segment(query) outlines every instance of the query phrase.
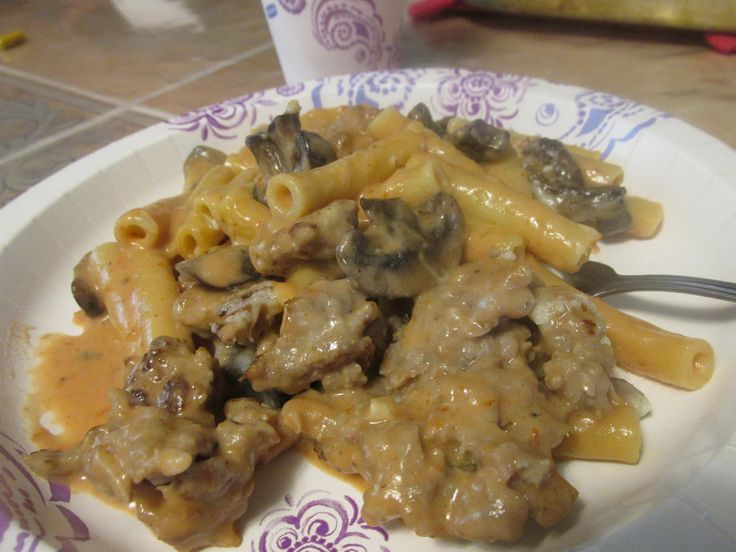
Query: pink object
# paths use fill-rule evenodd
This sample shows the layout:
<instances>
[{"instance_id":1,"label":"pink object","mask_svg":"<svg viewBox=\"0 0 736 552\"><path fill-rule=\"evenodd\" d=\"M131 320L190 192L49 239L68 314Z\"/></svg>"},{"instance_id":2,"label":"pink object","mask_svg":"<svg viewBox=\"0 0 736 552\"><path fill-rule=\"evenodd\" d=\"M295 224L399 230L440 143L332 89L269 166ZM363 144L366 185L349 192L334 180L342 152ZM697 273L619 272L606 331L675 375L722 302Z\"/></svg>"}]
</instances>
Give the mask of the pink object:
<instances>
[{"instance_id":1,"label":"pink object","mask_svg":"<svg viewBox=\"0 0 736 552\"><path fill-rule=\"evenodd\" d=\"M731 54L736 53L736 34L707 33L705 36L706 42L713 48L719 52L726 54Z\"/></svg>"},{"instance_id":2,"label":"pink object","mask_svg":"<svg viewBox=\"0 0 736 552\"><path fill-rule=\"evenodd\" d=\"M411 4L408 9L408 12L413 21L417 21L433 17L450 8L457 7L462 4L462 0L421 0Z\"/></svg>"}]
</instances>

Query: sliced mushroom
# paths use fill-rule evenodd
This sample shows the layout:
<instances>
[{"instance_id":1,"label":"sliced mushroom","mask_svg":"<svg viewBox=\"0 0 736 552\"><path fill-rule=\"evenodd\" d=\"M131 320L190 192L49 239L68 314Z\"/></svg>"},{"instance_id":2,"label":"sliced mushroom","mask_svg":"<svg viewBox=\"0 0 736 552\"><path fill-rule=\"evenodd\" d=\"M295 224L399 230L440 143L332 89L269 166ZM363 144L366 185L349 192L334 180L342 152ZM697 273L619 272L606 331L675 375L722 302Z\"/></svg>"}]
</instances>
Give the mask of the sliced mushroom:
<instances>
[{"instance_id":1,"label":"sliced mushroom","mask_svg":"<svg viewBox=\"0 0 736 552\"><path fill-rule=\"evenodd\" d=\"M408 118L416 120L422 123L427 128L442 137L445 134L449 118L445 118L435 122L427 105L420 102L411 109L407 115Z\"/></svg>"},{"instance_id":2,"label":"sliced mushroom","mask_svg":"<svg viewBox=\"0 0 736 552\"><path fill-rule=\"evenodd\" d=\"M250 260L248 246L227 245L200 256L176 263L175 268L179 274L179 278L182 283L188 283L197 282L210 287L221 289L228 288L256 279L258 275Z\"/></svg>"},{"instance_id":3,"label":"sliced mushroom","mask_svg":"<svg viewBox=\"0 0 736 552\"><path fill-rule=\"evenodd\" d=\"M254 193L259 200L265 202L265 188L270 178L278 173L302 172L332 162L338 157L330 144L316 133L301 130L299 114L299 105L295 102L291 102L283 114L275 117L269 125L267 131L247 136L246 145L253 152L264 180L263 186L254 187Z\"/></svg>"},{"instance_id":4,"label":"sliced mushroom","mask_svg":"<svg viewBox=\"0 0 736 552\"><path fill-rule=\"evenodd\" d=\"M418 206L416 213L401 199L361 199L361 204L370 222L366 230L355 229L344 236L337 248L337 259L341 267L354 286L370 297L412 297L433 286L441 276L459 264L464 236L464 220L460 208L451 196L443 192L439 192Z\"/></svg>"},{"instance_id":5,"label":"sliced mushroom","mask_svg":"<svg viewBox=\"0 0 736 552\"><path fill-rule=\"evenodd\" d=\"M444 137L464 153L477 162L486 162L498 160L510 151L511 143L510 133L504 129L493 126L479 119L477 119L458 127L446 133Z\"/></svg>"},{"instance_id":6,"label":"sliced mushroom","mask_svg":"<svg viewBox=\"0 0 736 552\"><path fill-rule=\"evenodd\" d=\"M468 122L458 118L452 118L446 117L437 121L434 120L428 107L423 103L418 103L407 113L408 118L418 120L427 128L450 142L461 151L477 162L485 162L497 160L511 150L511 137L509 132L478 119Z\"/></svg>"},{"instance_id":7,"label":"sliced mushroom","mask_svg":"<svg viewBox=\"0 0 736 552\"><path fill-rule=\"evenodd\" d=\"M616 186L605 186L593 188L585 187L583 174L570 153L560 141L546 138L542 138L529 142L523 151L523 165L527 173L533 194L537 199L562 215L574 221L594 227L605 237L609 237L626 232L631 226L632 220L624 201L627 189Z\"/></svg>"},{"instance_id":8,"label":"sliced mushroom","mask_svg":"<svg viewBox=\"0 0 736 552\"><path fill-rule=\"evenodd\" d=\"M102 300L97 282L94 276L95 272L91 268L91 252L87 252L74 268L73 278L71 289L73 297L85 314L91 317L96 317L105 314L106 308Z\"/></svg>"},{"instance_id":9,"label":"sliced mushroom","mask_svg":"<svg viewBox=\"0 0 736 552\"><path fill-rule=\"evenodd\" d=\"M279 150L275 143L265 134L250 135L246 139L246 145L253 153L257 161L260 170L263 176L266 180L279 173L282 172L282 163Z\"/></svg>"},{"instance_id":10,"label":"sliced mushroom","mask_svg":"<svg viewBox=\"0 0 736 552\"><path fill-rule=\"evenodd\" d=\"M183 168L185 179L185 183L184 192L188 192L199 182L202 177L212 166L217 165L224 164L227 157L225 153L217 149L202 145L197 145L187 157L184 163Z\"/></svg>"},{"instance_id":11,"label":"sliced mushroom","mask_svg":"<svg viewBox=\"0 0 736 552\"><path fill-rule=\"evenodd\" d=\"M307 131L301 131L296 134L297 157L297 161L294 168L294 172L300 172L324 165L336 160L336 154L331 145L324 139L316 133Z\"/></svg>"}]
</instances>

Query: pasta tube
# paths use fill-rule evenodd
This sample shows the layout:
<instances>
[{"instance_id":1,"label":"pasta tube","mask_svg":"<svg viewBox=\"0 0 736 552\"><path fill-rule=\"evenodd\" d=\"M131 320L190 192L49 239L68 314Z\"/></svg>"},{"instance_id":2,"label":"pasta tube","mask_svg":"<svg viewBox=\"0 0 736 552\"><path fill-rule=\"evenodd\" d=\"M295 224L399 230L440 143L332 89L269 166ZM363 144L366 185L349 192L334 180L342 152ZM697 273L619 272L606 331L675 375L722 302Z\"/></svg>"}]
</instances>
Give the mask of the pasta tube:
<instances>
[{"instance_id":1,"label":"pasta tube","mask_svg":"<svg viewBox=\"0 0 736 552\"><path fill-rule=\"evenodd\" d=\"M257 162L253 154L249 148L244 146L236 152L227 155L224 165L236 175L240 174L244 172L253 171L257 174L259 174Z\"/></svg>"},{"instance_id":2,"label":"pasta tube","mask_svg":"<svg viewBox=\"0 0 736 552\"><path fill-rule=\"evenodd\" d=\"M213 213L217 205L223 196L223 190L233 179L234 175L231 170L222 165L218 165L213 167L205 174L191 193L186 204L188 211L174 238L174 248L176 253L184 258L189 258L203 254L212 247L219 244L226 236L217 223Z\"/></svg>"},{"instance_id":3,"label":"pasta tube","mask_svg":"<svg viewBox=\"0 0 736 552\"><path fill-rule=\"evenodd\" d=\"M559 457L620 462L634 464L639 461L642 442L642 435L637 410L631 406L624 404L616 407L610 412L599 418L592 416L588 413L582 412L572 414L568 420L571 425L571 432L554 451L555 456Z\"/></svg>"},{"instance_id":4,"label":"pasta tube","mask_svg":"<svg viewBox=\"0 0 736 552\"><path fill-rule=\"evenodd\" d=\"M699 389L711 378L715 364L715 356L712 346L705 340L669 332L654 325L624 313L595 297L590 297L606 321L606 332L611 341L614 354L619 365L626 370L675 386L690 390ZM547 285L569 285L534 259L530 257L528 260L539 278Z\"/></svg>"},{"instance_id":5,"label":"pasta tube","mask_svg":"<svg viewBox=\"0 0 736 552\"><path fill-rule=\"evenodd\" d=\"M267 206L257 201L253 195L254 182L250 178L249 172L245 171L234 178L212 206L211 213L214 220L219 229L235 244L250 244L254 239L257 229L270 218L271 214Z\"/></svg>"},{"instance_id":6,"label":"pasta tube","mask_svg":"<svg viewBox=\"0 0 736 552\"><path fill-rule=\"evenodd\" d=\"M235 173L224 165L215 165L209 169L199 181L192 191L188 199L188 204L194 204L204 194L211 190L220 189L227 185L234 177Z\"/></svg>"},{"instance_id":7,"label":"pasta tube","mask_svg":"<svg viewBox=\"0 0 736 552\"><path fill-rule=\"evenodd\" d=\"M389 178L382 183L366 188L361 195L363 197L381 199L400 197L410 205L414 207L436 193L444 189L443 181L445 177L439 162L431 156L424 154L413 155L409 160L405 168L399 169Z\"/></svg>"},{"instance_id":8,"label":"pasta tube","mask_svg":"<svg viewBox=\"0 0 736 552\"><path fill-rule=\"evenodd\" d=\"M642 197L627 195L624 200L632 220L632 224L628 233L637 238L651 238L656 234L661 226L664 217L662 205L660 203L648 200Z\"/></svg>"},{"instance_id":9,"label":"pasta tube","mask_svg":"<svg viewBox=\"0 0 736 552\"><path fill-rule=\"evenodd\" d=\"M572 221L554 212L539 202L505 186L489 180L482 180L455 167L444 164L442 168L447 176L447 189L454 197L468 218L473 218L486 222L492 222L522 237L528 249L533 253L556 268L574 273L586 259L601 236L595 229Z\"/></svg>"},{"instance_id":10,"label":"pasta tube","mask_svg":"<svg viewBox=\"0 0 736 552\"><path fill-rule=\"evenodd\" d=\"M144 353L153 339L160 336L177 337L191 346L191 334L182 324L174 320L173 306L179 292L169 261L159 251L109 242L100 245L90 252L88 273L95 281L103 302L113 324L126 344L130 355L139 355Z\"/></svg>"},{"instance_id":11,"label":"pasta tube","mask_svg":"<svg viewBox=\"0 0 736 552\"><path fill-rule=\"evenodd\" d=\"M146 248L163 248L173 235L183 216L183 211L182 207L186 198L185 194L174 197L163 199L144 207L131 209L118 218L114 227L114 235L116 240L122 244L131 244Z\"/></svg>"},{"instance_id":12,"label":"pasta tube","mask_svg":"<svg viewBox=\"0 0 736 552\"><path fill-rule=\"evenodd\" d=\"M462 262L474 262L493 257L497 257L511 251L517 257L521 256L524 246L524 242L520 235L511 232L495 224L469 220L466 223L466 239L463 253Z\"/></svg>"},{"instance_id":13,"label":"pasta tube","mask_svg":"<svg viewBox=\"0 0 736 552\"><path fill-rule=\"evenodd\" d=\"M573 158L580 169L583 175L586 185L591 187L614 186L618 186L622 184L624 175L623 168L619 165L602 160L599 153L597 152L566 144L565 148L572 154Z\"/></svg>"},{"instance_id":14,"label":"pasta tube","mask_svg":"<svg viewBox=\"0 0 736 552\"><path fill-rule=\"evenodd\" d=\"M491 177L497 179L505 185L521 193L526 196L532 196L530 184L523 166L521 159L515 151L511 151L500 160L491 162L484 163L482 166Z\"/></svg>"},{"instance_id":15,"label":"pasta tube","mask_svg":"<svg viewBox=\"0 0 736 552\"><path fill-rule=\"evenodd\" d=\"M528 249L554 266L567 271L575 271L588 257L600 234L592 228L573 222L549 209L541 203L499 183L487 179L483 180L442 161L428 156L429 160L417 165L412 163L423 156L411 157L412 165L401 171L397 171L394 176L380 185L366 189L364 196L377 198L402 197L410 204L416 204L437 191L443 190L454 196L467 219L494 224L503 228L509 233L521 236Z\"/></svg>"},{"instance_id":16,"label":"pasta tube","mask_svg":"<svg viewBox=\"0 0 736 552\"><path fill-rule=\"evenodd\" d=\"M421 136L412 132L404 132L376 142L366 149L358 151L326 165L300 173L283 173L270 178L267 190L267 202L273 212L293 220L325 206L336 199L352 199L357 197L365 187L386 180L396 169L405 165L411 155L421 150Z\"/></svg>"},{"instance_id":17,"label":"pasta tube","mask_svg":"<svg viewBox=\"0 0 736 552\"><path fill-rule=\"evenodd\" d=\"M384 139L401 134L410 132L420 136L423 151L427 152L448 163L479 177L486 176L486 171L477 163L464 154L448 141L443 139L423 125L418 121L414 121L404 116L391 107L382 111L371 123L368 130L372 137L376 139Z\"/></svg>"}]
</instances>

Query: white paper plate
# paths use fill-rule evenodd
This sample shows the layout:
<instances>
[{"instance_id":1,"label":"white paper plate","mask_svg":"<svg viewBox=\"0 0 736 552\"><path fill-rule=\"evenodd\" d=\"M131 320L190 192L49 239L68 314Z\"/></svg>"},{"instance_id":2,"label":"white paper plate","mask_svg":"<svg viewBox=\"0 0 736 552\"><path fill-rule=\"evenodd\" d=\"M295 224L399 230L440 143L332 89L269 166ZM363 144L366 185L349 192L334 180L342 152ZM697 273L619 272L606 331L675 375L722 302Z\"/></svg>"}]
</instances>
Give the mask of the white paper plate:
<instances>
[{"instance_id":1,"label":"white paper plate","mask_svg":"<svg viewBox=\"0 0 736 552\"><path fill-rule=\"evenodd\" d=\"M131 515L108 507L94 498L33 478L20 462L19 453L29 449L20 412L33 359L25 329L31 328L31 340L46 331L75 331L70 321L75 306L68 290L73 265L92 246L112 238L113 220L124 210L178 192L182 178L182 161L199 142L230 151L240 148L248 129L281 112L287 99L298 99L304 108L361 102L407 109L422 100L437 114L479 118L526 133L537 133L598 150L625 167L627 188L633 192L665 203L666 223L655 240L604 244L600 256L623 272L657 271L736 280L736 153L711 137L663 113L611 95L521 76L454 69L421 69L336 77L242 96L147 129L100 150L49 178L0 210L0 332L3 348L0 394L0 548L10 550L169 550ZM576 510L562 526L548 533L533 531L517 548L629 550L732 550L736 548L736 436L736 304L668 294L640 294L615 301L617 305L669 329L708 339L716 349L717 369L711 382L699 392L684 392L632 376L626 376L649 395L655 412L642 422L645 439L643 458L638 466L576 461L562 465L563 474L581 491ZM329 551L486 550L490 548L418 538L397 523L383 529L368 527L359 516L360 494L354 488L321 472L293 453L258 473L256 491L246 517L243 551Z\"/></svg>"}]
</instances>

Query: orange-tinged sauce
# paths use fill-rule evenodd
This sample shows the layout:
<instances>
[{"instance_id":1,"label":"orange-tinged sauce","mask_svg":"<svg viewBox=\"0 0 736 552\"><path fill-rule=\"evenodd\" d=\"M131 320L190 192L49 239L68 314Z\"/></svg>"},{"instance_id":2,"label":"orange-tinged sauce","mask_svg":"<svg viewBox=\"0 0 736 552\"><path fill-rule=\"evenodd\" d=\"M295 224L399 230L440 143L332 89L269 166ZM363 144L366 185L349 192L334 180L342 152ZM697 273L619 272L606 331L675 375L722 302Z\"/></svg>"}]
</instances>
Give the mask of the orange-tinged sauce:
<instances>
[{"instance_id":1,"label":"orange-tinged sauce","mask_svg":"<svg viewBox=\"0 0 736 552\"><path fill-rule=\"evenodd\" d=\"M353 486L358 491L363 492L368 488L365 481L359 474L349 474L338 471L325 461L321 459L310 443L302 441L294 448L313 465L322 471L337 479L345 482Z\"/></svg>"},{"instance_id":2,"label":"orange-tinged sauce","mask_svg":"<svg viewBox=\"0 0 736 552\"><path fill-rule=\"evenodd\" d=\"M75 323L81 325L83 331L78 335L49 334L42 337L38 353L38 363L32 372L33 390L27 399L26 408L29 425L29 436L38 448L67 449L77 444L91 427L106 423L110 407L108 392L111 387L121 387L124 375L124 347L108 317L89 319L80 312L75 315ZM54 432L48 430L48 425L53 425Z\"/></svg>"}]
</instances>

